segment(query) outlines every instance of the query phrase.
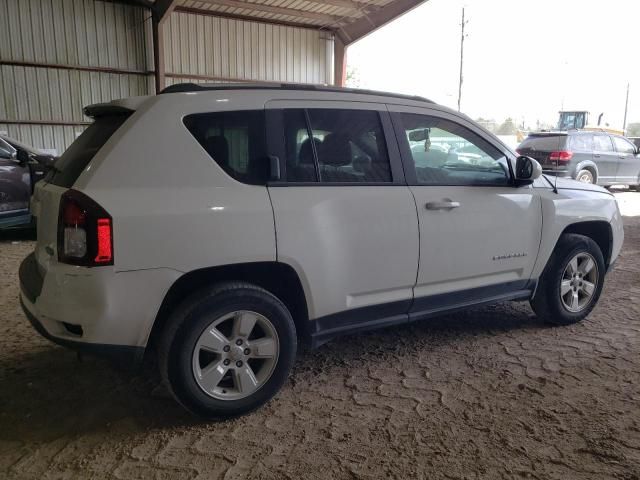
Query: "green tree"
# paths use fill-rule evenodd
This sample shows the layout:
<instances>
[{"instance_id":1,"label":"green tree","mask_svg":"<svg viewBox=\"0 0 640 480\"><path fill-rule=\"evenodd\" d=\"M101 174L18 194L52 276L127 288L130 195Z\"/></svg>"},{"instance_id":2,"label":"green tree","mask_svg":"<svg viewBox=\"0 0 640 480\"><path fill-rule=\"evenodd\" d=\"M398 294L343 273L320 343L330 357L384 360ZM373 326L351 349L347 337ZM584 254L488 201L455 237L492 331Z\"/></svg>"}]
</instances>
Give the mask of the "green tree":
<instances>
[{"instance_id":1,"label":"green tree","mask_svg":"<svg viewBox=\"0 0 640 480\"><path fill-rule=\"evenodd\" d=\"M498 127L496 133L502 135L512 135L516 134L517 130L517 128L512 118L509 117Z\"/></svg>"},{"instance_id":2,"label":"green tree","mask_svg":"<svg viewBox=\"0 0 640 480\"><path fill-rule=\"evenodd\" d=\"M640 137L640 122L636 122L638 123L628 123L627 128L626 135L632 137Z\"/></svg>"}]
</instances>

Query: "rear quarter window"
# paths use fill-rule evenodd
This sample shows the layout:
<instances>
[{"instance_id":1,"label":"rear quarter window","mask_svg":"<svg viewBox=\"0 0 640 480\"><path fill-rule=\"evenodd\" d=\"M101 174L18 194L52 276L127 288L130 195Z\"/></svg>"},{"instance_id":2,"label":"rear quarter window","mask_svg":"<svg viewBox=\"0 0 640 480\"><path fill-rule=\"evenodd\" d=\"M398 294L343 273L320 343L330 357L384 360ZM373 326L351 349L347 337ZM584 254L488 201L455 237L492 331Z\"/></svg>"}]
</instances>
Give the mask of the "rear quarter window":
<instances>
[{"instance_id":1,"label":"rear quarter window","mask_svg":"<svg viewBox=\"0 0 640 480\"><path fill-rule=\"evenodd\" d=\"M55 163L53 168L45 178L46 182L59 186L67 188L71 188L82 172L97 153L114 133L119 129L131 114L123 114L102 116L97 118L71 145Z\"/></svg>"},{"instance_id":2,"label":"rear quarter window","mask_svg":"<svg viewBox=\"0 0 640 480\"><path fill-rule=\"evenodd\" d=\"M567 139L567 135L552 135L546 136L535 136L526 138L517 149L535 149L535 150L548 152L557 151L565 149Z\"/></svg>"},{"instance_id":3,"label":"rear quarter window","mask_svg":"<svg viewBox=\"0 0 640 480\"><path fill-rule=\"evenodd\" d=\"M184 117L184 125L212 159L231 177L241 182L249 184L262 185L266 184L269 178L269 162L266 149L265 126L265 115L264 110L254 110L250 111L237 111L194 114Z\"/></svg>"}]
</instances>

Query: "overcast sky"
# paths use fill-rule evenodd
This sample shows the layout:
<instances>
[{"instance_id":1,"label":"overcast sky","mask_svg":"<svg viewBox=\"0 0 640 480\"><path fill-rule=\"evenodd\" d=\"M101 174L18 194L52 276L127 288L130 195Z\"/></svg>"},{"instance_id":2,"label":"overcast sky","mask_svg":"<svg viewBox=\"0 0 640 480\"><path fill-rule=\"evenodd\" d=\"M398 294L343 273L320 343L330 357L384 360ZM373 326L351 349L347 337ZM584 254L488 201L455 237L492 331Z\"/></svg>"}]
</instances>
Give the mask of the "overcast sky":
<instances>
[{"instance_id":1,"label":"overcast sky","mask_svg":"<svg viewBox=\"0 0 640 480\"><path fill-rule=\"evenodd\" d=\"M447 106L456 108L459 73L461 7L466 6L466 30L462 111L474 118L481 116L500 121L510 116L521 123L523 119L535 126L536 118L555 124L559 109L583 109L591 112L593 121L601 111L611 126L622 127L627 82L631 83L628 122L640 122L640 0L429 0L428 2L350 47L348 51L348 67L355 69L360 87L423 95Z\"/></svg>"}]
</instances>

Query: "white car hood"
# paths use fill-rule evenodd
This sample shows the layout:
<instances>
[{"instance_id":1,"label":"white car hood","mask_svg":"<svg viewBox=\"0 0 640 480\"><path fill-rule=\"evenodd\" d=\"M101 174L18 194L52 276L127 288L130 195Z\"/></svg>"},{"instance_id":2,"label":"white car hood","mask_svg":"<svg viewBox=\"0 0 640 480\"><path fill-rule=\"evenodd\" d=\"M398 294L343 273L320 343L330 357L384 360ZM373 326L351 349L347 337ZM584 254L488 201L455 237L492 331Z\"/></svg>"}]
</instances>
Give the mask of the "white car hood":
<instances>
[{"instance_id":1,"label":"white car hood","mask_svg":"<svg viewBox=\"0 0 640 480\"><path fill-rule=\"evenodd\" d=\"M568 178L551 176L551 175L548 176L544 175L549 181L552 185L556 185L557 189L572 190L577 190L592 191L601 193L610 194L606 189L600 186L595 185L582 182Z\"/></svg>"}]
</instances>

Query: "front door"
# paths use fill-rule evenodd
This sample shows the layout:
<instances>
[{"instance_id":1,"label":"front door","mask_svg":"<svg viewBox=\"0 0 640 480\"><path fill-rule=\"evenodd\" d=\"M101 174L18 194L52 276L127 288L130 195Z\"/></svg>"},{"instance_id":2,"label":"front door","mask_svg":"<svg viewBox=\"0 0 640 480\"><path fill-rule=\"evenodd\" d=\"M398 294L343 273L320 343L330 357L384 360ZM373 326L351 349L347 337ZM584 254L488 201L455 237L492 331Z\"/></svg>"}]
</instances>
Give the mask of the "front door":
<instances>
[{"instance_id":1,"label":"front door","mask_svg":"<svg viewBox=\"0 0 640 480\"><path fill-rule=\"evenodd\" d=\"M308 297L309 316L314 321L312 334L320 335L352 329L364 323L369 326L406 321L417 273L418 257L418 228L414 200L405 182L389 116L384 105L327 101L274 101L267 104L269 129L278 124L280 133L269 134L270 152L281 160L281 180L269 184L269 193L274 209L278 261L292 265L298 272Z\"/></svg>"},{"instance_id":2,"label":"front door","mask_svg":"<svg viewBox=\"0 0 640 480\"><path fill-rule=\"evenodd\" d=\"M442 309L494 299L509 298L530 293L530 276L538 253L542 224L540 199L531 186L513 187L506 149L469 122L455 115L426 109L396 107L388 106L396 111L392 116L405 166L405 171L416 201L420 226L420 263L413 310L416 316Z\"/></svg>"},{"instance_id":3,"label":"front door","mask_svg":"<svg viewBox=\"0 0 640 480\"><path fill-rule=\"evenodd\" d=\"M640 155L636 154L636 146L626 139L618 136L613 136L614 145L618 156L618 165L616 177L616 182L623 184L635 184L639 182L640 176Z\"/></svg>"}]
</instances>

